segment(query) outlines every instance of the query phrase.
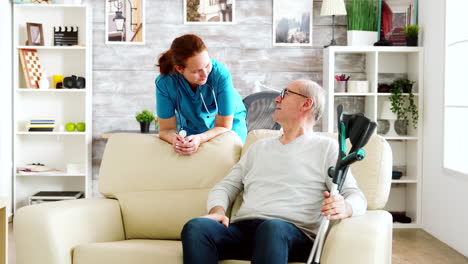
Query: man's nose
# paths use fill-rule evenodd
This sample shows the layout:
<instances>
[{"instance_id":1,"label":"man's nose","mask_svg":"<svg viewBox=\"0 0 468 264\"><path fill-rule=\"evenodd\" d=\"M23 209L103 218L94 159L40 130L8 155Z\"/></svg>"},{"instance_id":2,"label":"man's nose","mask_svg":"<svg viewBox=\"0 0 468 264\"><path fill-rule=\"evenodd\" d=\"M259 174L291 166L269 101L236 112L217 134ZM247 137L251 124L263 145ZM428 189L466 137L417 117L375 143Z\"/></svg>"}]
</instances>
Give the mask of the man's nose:
<instances>
[{"instance_id":1,"label":"man's nose","mask_svg":"<svg viewBox=\"0 0 468 264\"><path fill-rule=\"evenodd\" d=\"M279 94L274 100L275 103L279 104L282 100L281 96Z\"/></svg>"}]
</instances>

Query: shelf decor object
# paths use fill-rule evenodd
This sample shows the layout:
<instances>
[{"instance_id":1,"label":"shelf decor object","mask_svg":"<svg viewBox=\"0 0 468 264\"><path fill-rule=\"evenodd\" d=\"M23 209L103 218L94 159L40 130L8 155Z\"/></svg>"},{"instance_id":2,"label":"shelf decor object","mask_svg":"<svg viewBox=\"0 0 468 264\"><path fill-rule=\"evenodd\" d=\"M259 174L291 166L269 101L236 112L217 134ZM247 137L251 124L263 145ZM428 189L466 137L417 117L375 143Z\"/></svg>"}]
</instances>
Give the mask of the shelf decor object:
<instances>
[{"instance_id":1,"label":"shelf decor object","mask_svg":"<svg viewBox=\"0 0 468 264\"><path fill-rule=\"evenodd\" d=\"M378 0L351 0L347 2L347 15L348 25L347 38L348 46L371 46L377 41L378 35L378 9L379 7Z\"/></svg>"},{"instance_id":2,"label":"shelf decor object","mask_svg":"<svg viewBox=\"0 0 468 264\"><path fill-rule=\"evenodd\" d=\"M321 12L320 16L332 16L332 38L331 43L323 47L333 46L337 44L334 37L335 33L335 15L347 15L346 10L344 2L344 0L324 0L322 4Z\"/></svg>"},{"instance_id":3,"label":"shelf decor object","mask_svg":"<svg viewBox=\"0 0 468 264\"><path fill-rule=\"evenodd\" d=\"M27 88L39 88L39 82L41 78L42 74L41 64L40 63L38 54L36 49L21 49L19 53L23 71L24 77L26 81Z\"/></svg>"},{"instance_id":4,"label":"shelf decor object","mask_svg":"<svg viewBox=\"0 0 468 264\"><path fill-rule=\"evenodd\" d=\"M386 120L388 120L390 124L389 130L385 135L385 136L390 137L394 137L398 136L398 135L395 130L395 120L397 120L397 115L392 112L391 107L391 102L387 99L381 106L381 110L379 115L379 119Z\"/></svg>"}]
</instances>

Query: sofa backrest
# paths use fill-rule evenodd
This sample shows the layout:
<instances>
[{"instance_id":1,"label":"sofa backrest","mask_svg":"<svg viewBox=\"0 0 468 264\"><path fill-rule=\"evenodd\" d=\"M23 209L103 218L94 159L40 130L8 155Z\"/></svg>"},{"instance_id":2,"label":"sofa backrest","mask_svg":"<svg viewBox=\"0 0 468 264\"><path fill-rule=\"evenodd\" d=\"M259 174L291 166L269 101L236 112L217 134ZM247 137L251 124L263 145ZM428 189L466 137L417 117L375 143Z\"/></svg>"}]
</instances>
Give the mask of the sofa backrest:
<instances>
[{"instance_id":1,"label":"sofa backrest","mask_svg":"<svg viewBox=\"0 0 468 264\"><path fill-rule=\"evenodd\" d=\"M179 239L182 227L189 219L206 214L206 205L207 195L210 189L225 176L240 158L242 142L235 132L229 131L201 145L197 153L191 156L183 156L174 152L172 146L156 136L140 134L116 134L110 137L107 143L102 160L99 179L99 188L101 193L108 198L115 198L119 200L121 207L127 239L145 238L150 239Z\"/></svg>"},{"instance_id":2,"label":"sofa backrest","mask_svg":"<svg viewBox=\"0 0 468 264\"><path fill-rule=\"evenodd\" d=\"M366 156L362 161L352 164L351 168L353 175L357 181L358 185L365 195L368 202L368 209L371 210L380 209L384 207L388 199L391 185L392 163L392 153L391 148L387 141L382 137L378 135L372 135L367 145L363 148L366 152ZM246 152L250 145L259 139L281 135L281 131L271 130L254 130L249 133L246 139L246 141L242 150L242 155ZM317 134L331 137L337 139L337 133L317 132ZM232 209L234 213L239 205L239 201L236 201L236 205ZM350 147L350 143L348 138L347 143L347 149L349 152Z\"/></svg>"}]
</instances>

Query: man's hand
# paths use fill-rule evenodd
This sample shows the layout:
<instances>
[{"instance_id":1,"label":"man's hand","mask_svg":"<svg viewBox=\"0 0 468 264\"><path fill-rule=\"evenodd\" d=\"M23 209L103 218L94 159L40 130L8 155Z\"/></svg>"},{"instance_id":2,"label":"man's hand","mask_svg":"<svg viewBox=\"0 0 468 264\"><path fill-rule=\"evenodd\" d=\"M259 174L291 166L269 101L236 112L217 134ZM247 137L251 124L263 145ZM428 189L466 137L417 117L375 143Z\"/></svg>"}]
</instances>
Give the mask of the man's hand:
<instances>
[{"instance_id":1,"label":"man's hand","mask_svg":"<svg viewBox=\"0 0 468 264\"><path fill-rule=\"evenodd\" d=\"M321 209L322 215L326 217L330 220L335 220L347 218L351 216L352 216L352 210L351 206L347 203L345 201L343 197L339 194L331 196L329 192L325 190L324 195L325 200L322 203L322 207Z\"/></svg>"},{"instance_id":2,"label":"man's hand","mask_svg":"<svg viewBox=\"0 0 468 264\"><path fill-rule=\"evenodd\" d=\"M226 227L230 226L229 225L229 219L225 214L224 209L220 206L214 206L210 211L208 215L202 216L204 218L208 218L216 221L222 224Z\"/></svg>"}]
</instances>

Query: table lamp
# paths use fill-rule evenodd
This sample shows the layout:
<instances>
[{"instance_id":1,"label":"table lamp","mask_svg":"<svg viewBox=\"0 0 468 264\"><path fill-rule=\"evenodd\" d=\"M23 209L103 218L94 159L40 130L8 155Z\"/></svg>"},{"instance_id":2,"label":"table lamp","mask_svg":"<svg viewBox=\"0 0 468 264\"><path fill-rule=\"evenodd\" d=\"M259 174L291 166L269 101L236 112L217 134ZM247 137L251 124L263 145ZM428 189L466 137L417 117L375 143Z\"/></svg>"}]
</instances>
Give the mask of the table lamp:
<instances>
[{"instance_id":1,"label":"table lamp","mask_svg":"<svg viewBox=\"0 0 468 264\"><path fill-rule=\"evenodd\" d=\"M385 136L390 137L394 137L399 136L396 132L394 128L394 124L396 119L397 121L397 115L391 111L391 101L387 100L383 102L379 116L379 119L384 120L388 120L390 125L389 126L389 130L385 135Z\"/></svg>"},{"instance_id":2,"label":"table lamp","mask_svg":"<svg viewBox=\"0 0 468 264\"><path fill-rule=\"evenodd\" d=\"M335 19L335 15L345 15L347 14L344 2L343 0L324 0L322 3L321 14L319 15L324 16L332 16L332 38L331 43L323 47L327 48L325 47L336 45L336 43L334 37Z\"/></svg>"}]
</instances>

